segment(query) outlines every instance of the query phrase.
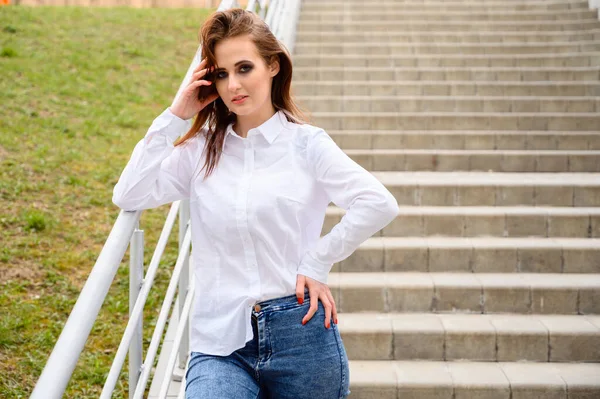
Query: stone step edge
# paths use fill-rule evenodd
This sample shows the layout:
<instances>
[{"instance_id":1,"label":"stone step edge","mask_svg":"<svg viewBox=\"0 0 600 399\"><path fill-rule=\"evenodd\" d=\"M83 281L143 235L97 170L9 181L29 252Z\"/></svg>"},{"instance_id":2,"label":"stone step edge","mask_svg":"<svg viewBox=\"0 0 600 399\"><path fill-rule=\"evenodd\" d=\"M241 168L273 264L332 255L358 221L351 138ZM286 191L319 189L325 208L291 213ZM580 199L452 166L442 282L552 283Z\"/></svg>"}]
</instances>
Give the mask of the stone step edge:
<instances>
[{"instance_id":1,"label":"stone step edge","mask_svg":"<svg viewBox=\"0 0 600 399\"><path fill-rule=\"evenodd\" d=\"M460 10L444 10L442 14L450 16L467 16L484 14L490 16L500 15L504 16L506 15L515 16L544 15L553 16L557 14L592 14L596 11L595 9L575 8L576 9L544 10L470 10L466 11ZM322 10L301 10L301 16L309 16L320 15L336 17L345 16L354 16L369 15L378 16L383 14L402 15L440 15L440 12L425 10L400 10L394 11L378 10L373 7L369 9L357 10L352 10L345 9L336 11Z\"/></svg>"},{"instance_id":2,"label":"stone step edge","mask_svg":"<svg viewBox=\"0 0 600 399\"><path fill-rule=\"evenodd\" d=\"M388 71L392 70L399 71L444 71L486 71L497 72L514 71L541 72L553 72L574 71L579 72L600 71L600 66L576 66L554 67L550 66L534 67L516 66L518 67L500 67L494 66L490 67L472 66L459 66L437 67L433 66L413 67L394 66L390 67L338 66L318 66L314 67L302 66L298 66L293 70L311 70L334 71L346 70L350 71L365 70L372 72L377 71Z\"/></svg>"},{"instance_id":3,"label":"stone step edge","mask_svg":"<svg viewBox=\"0 0 600 399\"><path fill-rule=\"evenodd\" d=\"M600 274L588 273L530 273L524 272L512 273L448 272L395 272L387 271L385 272L330 272L328 278L328 285L334 290L340 289L363 288L369 289L378 288L403 288L410 289L421 288L450 287L463 290L471 289L479 291L489 289L503 288L520 289L564 289L596 291L600 289Z\"/></svg>"},{"instance_id":4,"label":"stone step edge","mask_svg":"<svg viewBox=\"0 0 600 399\"><path fill-rule=\"evenodd\" d=\"M413 393L421 391L429 393L433 387L438 392L445 389L447 397L453 397L456 393L466 398L471 397L474 388L485 388L487 392L500 390L504 398L509 396L508 391L523 392L529 388L539 393L542 386L563 392L561 398L566 398L566 391L593 393L600 394L600 363L495 362L447 361L354 360L349 360L350 390L355 389L359 394L361 389L368 389L371 394L377 389L382 389L380 398L397 398L396 393L408 392Z\"/></svg>"},{"instance_id":5,"label":"stone step edge","mask_svg":"<svg viewBox=\"0 0 600 399\"><path fill-rule=\"evenodd\" d=\"M348 111L326 111L322 112L312 112L310 116L323 118L332 117L336 118L347 117L357 118L364 117L424 117L442 117L446 116L457 117L536 117L543 118L552 116L553 117L573 118L574 117L595 117L600 118L600 112L509 112L493 112L489 111L475 112L453 111L424 111L420 112L408 111L387 112L377 111L360 112ZM447 97L452 99L452 96Z\"/></svg>"},{"instance_id":6,"label":"stone step edge","mask_svg":"<svg viewBox=\"0 0 600 399\"><path fill-rule=\"evenodd\" d=\"M517 333L540 333L540 330L532 331L531 324L537 324L541 327L545 327L543 334L553 333L561 335L588 335L600 336L600 315L526 314L500 313L476 314L463 313L397 312L381 313L377 312L338 312L338 326L342 333L387 333L392 334L397 331L432 332L442 332L446 331L459 332L469 332L478 331L484 333L490 331L472 323L485 322L498 322L490 332ZM522 328L524 324L529 324L528 328ZM508 322L516 324L513 328ZM440 323L433 328L435 322Z\"/></svg>"},{"instance_id":7,"label":"stone step edge","mask_svg":"<svg viewBox=\"0 0 600 399\"><path fill-rule=\"evenodd\" d=\"M503 36L556 36L565 37L570 35L593 34L600 33L600 29L589 29L584 31L580 30L574 30L555 32L557 31L538 31L534 30L530 31L515 31L497 32ZM393 36L415 36L414 34L410 34L403 31L382 32L374 31L368 32L360 32L364 35L375 36L382 36L389 40ZM434 31L420 33L416 36L425 35L442 36L455 35L457 31L441 31L438 30ZM496 36L493 32L465 31L463 36ZM304 35L315 35L317 34L329 37L327 33L320 30L311 31L309 30L303 30L297 34L297 37ZM337 37L344 36L353 36L359 34L355 32L337 32Z\"/></svg>"},{"instance_id":8,"label":"stone step edge","mask_svg":"<svg viewBox=\"0 0 600 399\"><path fill-rule=\"evenodd\" d=\"M548 58L570 58L578 56L600 56L600 52L596 51L588 51L584 52L543 53L525 54L511 54L507 55L499 54L393 54L387 55L369 54L369 60L384 60L388 61L391 59L417 59L438 58L442 56L453 59L460 58L489 59L520 59L537 58L541 59ZM292 61L302 58L305 59L337 59L341 58L350 60L355 59L365 60L364 55L358 54L295 54Z\"/></svg>"},{"instance_id":9,"label":"stone step edge","mask_svg":"<svg viewBox=\"0 0 600 399\"><path fill-rule=\"evenodd\" d=\"M487 5L503 6L510 5L512 2L490 1L442 1L438 0L414 1L397 1L375 0L371 0L369 4L375 7L382 5L396 6L406 4L419 6L426 5L452 5L450 6L460 5L475 6L480 5L489 6ZM302 7L320 6L325 4L328 5L332 5L335 7L344 7L344 5L352 4L364 7L364 0L358 0L354 1L350 0L340 1L335 0L322 3L314 1L310 1L303 3ZM588 6L588 1L572 0L559 1L551 0L545 1L533 0L525 3L525 5L545 6L546 5L561 5L566 4ZM519 6L523 4L520 0L512 4ZM305 8L301 8L302 12L307 10Z\"/></svg>"},{"instance_id":10,"label":"stone step edge","mask_svg":"<svg viewBox=\"0 0 600 399\"><path fill-rule=\"evenodd\" d=\"M523 250L532 249L536 250L541 249L586 250L600 250L600 238L545 237L454 237L434 236L400 237L373 236L364 241L359 247L360 250L371 249L369 250L420 249L430 248L441 249L449 248L456 249L508 249Z\"/></svg>"},{"instance_id":11,"label":"stone step edge","mask_svg":"<svg viewBox=\"0 0 600 399\"><path fill-rule=\"evenodd\" d=\"M392 171L375 171L370 173L377 178L381 183L387 186L412 186L416 185L423 186L497 186L501 185L520 186L530 186L541 185L557 187L572 186L581 186L596 187L600 186L600 173L556 172L541 173L529 172L480 172L472 171L450 172L439 172L417 171L410 172Z\"/></svg>"},{"instance_id":12,"label":"stone step edge","mask_svg":"<svg viewBox=\"0 0 600 399\"><path fill-rule=\"evenodd\" d=\"M432 0L420 0L416 1L410 0L372 0L372 4L376 5L381 3L393 5L408 4L422 5L425 4L449 4L453 5L472 4L482 4L486 5L491 4L502 5L513 4L518 5L522 4L522 1L513 1L505 2L494 0L482 1L460 1L452 0L448 1ZM550 0L545 1L535 0L527 1L527 4L543 4L541 5L550 4L583 4L588 5L588 2L584 0L566 0L562 1ZM326 3L329 4L342 5L347 4L356 4L363 5L365 0L333 0ZM302 6L309 5L318 5L322 4L322 1L305 1Z\"/></svg>"},{"instance_id":13,"label":"stone step edge","mask_svg":"<svg viewBox=\"0 0 600 399\"><path fill-rule=\"evenodd\" d=\"M408 100L415 99L427 101L428 100L443 100L447 101L458 100L467 100L471 101L476 100L508 101L523 100L532 101L531 96L514 96L510 95L504 96L474 95L454 95L449 98L449 96L439 95L296 95L295 98L300 100L304 99L317 100L341 100L345 99L354 100ZM540 96L534 100L547 102L552 101L600 101L600 96Z\"/></svg>"},{"instance_id":14,"label":"stone step edge","mask_svg":"<svg viewBox=\"0 0 600 399\"><path fill-rule=\"evenodd\" d=\"M400 205L399 208L398 216L416 215L455 216L478 216L514 215L529 216L600 216L600 206L596 207L578 207L556 206L504 206L502 207L492 206L411 206ZM347 212L345 209L335 205L329 205L326 209L326 215L335 216L343 215ZM594 244L600 247L600 239ZM588 237L582 240L590 240Z\"/></svg>"},{"instance_id":15,"label":"stone step edge","mask_svg":"<svg viewBox=\"0 0 600 399\"><path fill-rule=\"evenodd\" d=\"M541 47L564 46L571 46L598 45L598 40L584 40L582 41L546 42L534 42L512 43L501 42L485 43L459 42L454 43L442 42L438 43L424 42L397 43L391 42L387 43L375 42L299 42L295 44L295 48L304 47L316 47L339 46L344 48L349 47L405 47L409 48L430 47L443 47L458 48L463 47L467 48L472 47L525 47Z\"/></svg>"},{"instance_id":16,"label":"stone step edge","mask_svg":"<svg viewBox=\"0 0 600 399\"><path fill-rule=\"evenodd\" d=\"M354 135L367 136L390 135L394 136L399 135L429 135L433 136L438 135L488 135L506 135L504 136L517 135L521 136L526 135L536 136L539 135L543 136L547 135L558 136L570 136L591 135L600 136L600 131L558 131L560 130L537 131L533 130L529 131L491 130L487 131L473 130L463 130L459 131L443 130L376 130L350 130L328 129L329 135Z\"/></svg>"},{"instance_id":17,"label":"stone step edge","mask_svg":"<svg viewBox=\"0 0 600 399\"><path fill-rule=\"evenodd\" d=\"M600 86L600 81L505 81L488 81L456 80L418 80L414 81L408 80L401 80L393 81L383 80L379 81L365 80L306 80L296 81L293 86L304 86L327 85L331 86L340 85L351 85L355 86L360 84L365 85L371 85L379 83L383 84L400 86L407 85L415 85L419 86L432 85L438 86L442 85L451 86L461 85L490 86L505 86L510 85L523 87L532 86L549 86L553 87L558 86ZM592 98L597 98L597 96L588 96ZM569 96L563 96L561 98L571 97ZM305 97L308 95L300 95Z\"/></svg>"},{"instance_id":18,"label":"stone step edge","mask_svg":"<svg viewBox=\"0 0 600 399\"><path fill-rule=\"evenodd\" d=\"M500 155L515 156L519 155L542 156L573 156L582 155L589 156L596 155L600 157L600 150L532 150L492 149L482 150L484 149L472 150L448 149L345 149L346 155L357 155L372 156L385 155L389 156L394 155L459 155L465 156L476 155Z\"/></svg>"},{"instance_id":19,"label":"stone step edge","mask_svg":"<svg viewBox=\"0 0 600 399\"><path fill-rule=\"evenodd\" d=\"M432 20L411 20L410 24L406 24L407 28L413 25L426 25L438 22L448 26L455 25L467 25L472 26L509 25L513 26L534 25L568 25L597 24L599 19L581 19L577 20L541 20L513 21L509 20L503 21L494 20L490 21L454 21ZM377 24L389 25L396 27L398 21L374 21L342 21L335 25L348 26L367 26ZM298 20L298 27L301 32L305 26L330 26L332 23L325 21L308 21ZM321 32L337 32L334 30L321 30Z\"/></svg>"}]
</instances>

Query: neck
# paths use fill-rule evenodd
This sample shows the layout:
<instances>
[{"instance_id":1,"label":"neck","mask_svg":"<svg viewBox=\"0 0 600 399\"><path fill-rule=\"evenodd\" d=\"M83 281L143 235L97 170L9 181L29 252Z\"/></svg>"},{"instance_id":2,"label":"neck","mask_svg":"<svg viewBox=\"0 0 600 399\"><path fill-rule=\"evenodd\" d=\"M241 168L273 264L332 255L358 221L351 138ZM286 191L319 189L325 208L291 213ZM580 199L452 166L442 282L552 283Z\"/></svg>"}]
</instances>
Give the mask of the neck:
<instances>
[{"instance_id":1,"label":"neck","mask_svg":"<svg viewBox=\"0 0 600 399\"><path fill-rule=\"evenodd\" d=\"M236 115L236 121L232 127L235 132L241 137L246 138L249 130L257 127L264 123L274 115L276 111L272 104L268 104L270 105L261 109L252 114L246 115Z\"/></svg>"}]
</instances>

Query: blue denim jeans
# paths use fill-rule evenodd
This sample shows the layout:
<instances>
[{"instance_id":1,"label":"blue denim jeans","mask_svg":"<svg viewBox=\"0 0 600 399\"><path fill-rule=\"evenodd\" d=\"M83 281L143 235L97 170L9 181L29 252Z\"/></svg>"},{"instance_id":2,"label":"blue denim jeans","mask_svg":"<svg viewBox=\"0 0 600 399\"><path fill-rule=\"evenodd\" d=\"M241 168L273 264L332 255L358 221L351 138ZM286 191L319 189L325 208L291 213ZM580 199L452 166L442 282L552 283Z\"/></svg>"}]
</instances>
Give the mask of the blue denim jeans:
<instances>
[{"instance_id":1,"label":"blue denim jeans","mask_svg":"<svg viewBox=\"0 0 600 399\"><path fill-rule=\"evenodd\" d=\"M346 352L337 326L331 319L329 330L324 326L325 310L322 302L318 300L318 310L305 325L300 324L310 306L309 290L305 287L304 303L300 306L295 295L269 299L258 303L260 310L252 312L253 339L247 342L245 346L226 356L211 355L198 352L191 352L186 376L185 399L265 399L269 398L286 399L331 399L344 398L350 394L349 385L349 367Z\"/></svg>"}]
</instances>

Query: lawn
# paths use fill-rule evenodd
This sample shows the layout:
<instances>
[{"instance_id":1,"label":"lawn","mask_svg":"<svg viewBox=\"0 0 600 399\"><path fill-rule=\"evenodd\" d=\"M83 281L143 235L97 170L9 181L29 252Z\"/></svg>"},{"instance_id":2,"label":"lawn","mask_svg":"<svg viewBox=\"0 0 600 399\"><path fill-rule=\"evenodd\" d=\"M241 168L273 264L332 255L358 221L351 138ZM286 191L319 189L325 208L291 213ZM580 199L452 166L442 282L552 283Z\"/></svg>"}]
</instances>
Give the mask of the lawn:
<instances>
[{"instance_id":1,"label":"lawn","mask_svg":"<svg viewBox=\"0 0 600 399\"><path fill-rule=\"evenodd\" d=\"M214 9L158 9L6 6L0 8L0 198L0 376L0 398L24 398L29 396L120 211L111 201L112 190L135 145L145 134L153 119L171 104L198 45L198 31L203 21ZM65 393L65 398L98 398L128 318L128 252L121 265ZM144 311L144 326L152 326L158 314L166 286L176 259L177 231L175 227ZM140 223L146 234L145 266L149 262L169 205L143 212ZM113 398L127 398L127 361ZM150 342L152 328L144 330L144 351Z\"/></svg>"}]
</instances>

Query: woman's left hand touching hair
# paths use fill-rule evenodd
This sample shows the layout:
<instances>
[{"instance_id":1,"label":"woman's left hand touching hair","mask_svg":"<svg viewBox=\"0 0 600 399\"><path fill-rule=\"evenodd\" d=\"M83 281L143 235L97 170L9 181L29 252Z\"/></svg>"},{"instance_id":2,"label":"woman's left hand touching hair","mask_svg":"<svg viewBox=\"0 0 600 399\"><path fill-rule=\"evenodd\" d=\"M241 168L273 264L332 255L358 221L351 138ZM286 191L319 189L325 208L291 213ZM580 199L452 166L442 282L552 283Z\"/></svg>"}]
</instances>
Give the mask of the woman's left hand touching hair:
<instances>
[{"instance_id":1,"label":"woman's left hand touching hair","mask_svg":"<svg viewBox=\"0 0 600 399\"><path fill-rule=\"evenodd\" d=\"M318 309L318 300L322 301L325 311L325 327L330 329L330 320L333 314L334 324L338 324L336 305L328 285L301 274L297 274L296 295L300 304L303 304L304 298L304 287L307 286L309 291L311 304L309 310L301 322L304 326L312 317Z\"/></svg>"}]
</instances>

